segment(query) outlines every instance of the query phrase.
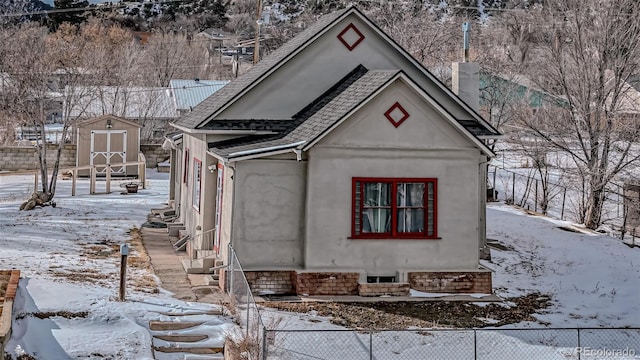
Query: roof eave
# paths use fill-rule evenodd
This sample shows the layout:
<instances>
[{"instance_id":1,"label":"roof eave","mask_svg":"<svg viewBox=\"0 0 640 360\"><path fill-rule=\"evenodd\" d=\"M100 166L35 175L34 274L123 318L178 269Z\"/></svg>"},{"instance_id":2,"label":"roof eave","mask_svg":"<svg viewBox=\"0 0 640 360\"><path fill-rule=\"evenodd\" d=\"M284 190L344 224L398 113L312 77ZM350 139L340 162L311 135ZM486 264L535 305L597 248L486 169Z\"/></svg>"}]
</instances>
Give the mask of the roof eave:
<instances>
[{"instance_id":1,"label":"roof eave","mask_svg":"<svg viewBox=\"0 0 640 360\"><path fill-rule=\"evenodd\" d=\"M278 132L263 130L221 130L199 129L194 129L175 124L175 123L168 124L173 127L186 133L193 134L200 134L223 135L273 135L278 134Z\"/></svg>"}]
</instances>

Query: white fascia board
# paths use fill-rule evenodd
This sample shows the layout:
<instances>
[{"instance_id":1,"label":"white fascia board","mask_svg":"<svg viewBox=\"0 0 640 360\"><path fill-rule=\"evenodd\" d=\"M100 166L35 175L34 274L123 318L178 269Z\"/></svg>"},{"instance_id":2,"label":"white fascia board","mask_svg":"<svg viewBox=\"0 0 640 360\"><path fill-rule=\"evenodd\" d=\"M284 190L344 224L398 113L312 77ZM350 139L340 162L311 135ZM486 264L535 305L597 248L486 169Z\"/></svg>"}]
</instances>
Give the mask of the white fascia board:
<instances>
[{"instance_id":1,"label":"white fascia board","mask_svg":"<svg viewBox=\"0 0 640 360\"><path fill-rule=\"evenodd\" d=\"M189 128L178 125L174 123L170 123L169 125L175 128L184 132L184 133L195 134L233 135L273 135L277 134L277 132L261 130L217 130L195 129Z\"/></svg>"}]
</instances>

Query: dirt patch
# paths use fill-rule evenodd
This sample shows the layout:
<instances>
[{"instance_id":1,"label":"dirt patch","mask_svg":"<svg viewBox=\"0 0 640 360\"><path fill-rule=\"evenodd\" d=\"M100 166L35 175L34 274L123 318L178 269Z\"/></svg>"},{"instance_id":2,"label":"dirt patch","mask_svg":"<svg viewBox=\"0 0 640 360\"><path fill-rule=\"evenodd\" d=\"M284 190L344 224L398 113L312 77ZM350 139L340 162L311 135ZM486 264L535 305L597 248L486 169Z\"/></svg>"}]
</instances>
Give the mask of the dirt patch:
<instances>
[{"instance_id":1,"label":"dirt patch","mask_svg":"<svg viewBox=\"0 0 640 360\"><path fill-rule=\"evenodd\" d=\"M540 322L532 316L551 305L551 298L547 295L535 293L524 296L506 299L505 303L492 303L482 306L467 302L455 301L397 302L353 303L328 303L324 302L304 303L285 303L279 302L265 303L266 306L286 311L304 313L314 312L321 316L331 317L330 323L354 329L405 329L411 327L429 328L434 327L445 327L464 328L494 326L499 326L526 321Z\"/></svg>"},{"instance_id":2,"label":"dirt patch","mask_svg":"<svg viewBox=\"0 0 640 360\"><path fill-rule=\"evenodd\" d=\"M90 313L86 311L79 312L61 311L55 311L53 312L41 312L23 313L18 315L15 319L21 319L27 317L35 317L41 319L46 319L54 317L60 317L68 319L81 318L86 318Z\"/></svg>"},{"instance_id":3,"label":"dirt patch","mask_svg":"<svg viewBox=\"0 0 640 360\"><path fill-rule=\"evenodd\" d=\"M87 268L70 271L61 271L49 270L51 274L55 277L64 278L70 281L75 282L101 283L107 280L114 278L116 274L114 273L102 273L97 270L88 268Z\"/></svg>"},{"instance_id":4,"label":"dirt patch","mask_svg":"<svg viewBox=\"0 0 640 360\"><path fill-rule=\"evenodd\" d=\"M159 291L157 280L154 276L148 274L153 274L153 269L151 265L151 262L145 249L142 240L142 234L140 228L133 228L129 231L130 239L130 245L133 251L131 251L127 259L128 266L138 269L143 270L148 273L147 275L137 276L133 281L134 286L139 290L152 293L158 293Z\"/></svg>"},{"instance_id":5,"label":"dirt patch","mask_svg":"<svg viewBox=\"0 0 640 360\"><path fill-rule=\"evenodd\" d=\"M102 259L114 257L114 258L118 256L119 249L119 245L115 244L96 244L92 245L86 245L83 250L83 256L92 259Z\"/></svg>"}]
</instances>

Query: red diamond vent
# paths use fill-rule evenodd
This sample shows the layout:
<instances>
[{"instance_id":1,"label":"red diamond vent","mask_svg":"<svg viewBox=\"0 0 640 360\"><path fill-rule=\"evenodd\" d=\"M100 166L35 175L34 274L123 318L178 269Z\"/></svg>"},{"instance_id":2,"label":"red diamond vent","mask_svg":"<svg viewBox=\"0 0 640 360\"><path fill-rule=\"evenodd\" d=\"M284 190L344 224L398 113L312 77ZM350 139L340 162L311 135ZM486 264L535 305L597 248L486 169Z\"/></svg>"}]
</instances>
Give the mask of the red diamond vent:
<instances>
[{"instance_id":1,"label":"red diamond vent","mask_svg":"<svg viewBox=\"0 0 640 360\"><path fill-rule=\"evenodd\" d=\"M387 110L384 115L396 128L400 126L409 116L409 113L397 102Z\"/></svg>"},{"instance_id":2,"label":"red diamond vent","mask_svg":"<svg viewBox=\"0 0 640 360\"><path fill-rule=\"evenodd\" d=\"M351 23L343 29L337 37L348 50L351 51L365 39L365 36Z\"/></svg>"}]
</instances>

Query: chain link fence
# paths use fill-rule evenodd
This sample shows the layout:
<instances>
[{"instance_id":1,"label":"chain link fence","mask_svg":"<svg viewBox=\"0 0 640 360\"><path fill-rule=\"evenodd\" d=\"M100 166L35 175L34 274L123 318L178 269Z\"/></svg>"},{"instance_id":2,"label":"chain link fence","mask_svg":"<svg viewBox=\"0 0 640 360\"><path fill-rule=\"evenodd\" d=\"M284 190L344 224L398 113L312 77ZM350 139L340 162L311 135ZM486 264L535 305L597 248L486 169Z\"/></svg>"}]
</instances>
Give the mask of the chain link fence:
<instances>
[{"instance_id":1,"label":"chain link fence","mask_svg":"<svg viewBox=\"0 0 640 360\"><path fill-rule=\"evenodd\" d=\"M532 168L506 169L489 164L488 175L488 184L487 197L489 201L502 201L522 207L526 209L559 219L582 223L587 193L582 180L572 178L566 173L561 184L560 179L549 176L544 182L539 173ZM622 238L625 221L625 198L623 186L613 182L606 188L606 196L602 214L603 225L607 225L616 236Z\"/></svg>"},{"instance_id":2,"label":"chain link fence","mask_svg":"<svg viewBox=\"0 0 640 360\"><path fill-rule=\"evenodd\" d=\"M241 333L235 334L235 340L245 359L253 360L317 360L321 359L362 360L422 360L426 359L455 360L471 359L478 360L509 360L513 359L548 360L558 359L567 360L599 360L640 359L640 328L521 328L515 329L497 328L467 329L354 330L344 329L284 329L271 315L262 314L255 300L236 254L229 245L229 265L227 273L227 290L233 300L238 322L242 329Z\"/></svg>"},{"instance_id":3,"label":"chain link fence","mask_svg":"<svg viewBox=\"0 0 640 360\"><path fill-rule=\"evenodd\" d=\"M587 329L569 328L563 329L541 328L539 329L427 329L376 331L372 330L266 330L267 338L263 359L299 360L314 359L372 360L394 359L419 360L427 359L450 360L474 359L485 360L517 359L546 360L587 359L591 360L618 359L640 359L640 329L636 328L605 329L599 328Z\"/></svg>"},{"instance_id":4,"label":"chain link fence","mask_svg":"<svg viewBox=\"0 0 640 360\"><path fill-rule=\"evenodd\" d=\"M243 334L235 334L237 335L235 340L241 352L245 353L249 360L258 359L262 359L264 351L264 342L266 338L265 329L260 312L252 293L240 263L233 248L229 245L228 249L229 265L227 272L227 291L233 302L230 307L235 308L238 321L243 330Z\"/></svg>"}]
</instances>

